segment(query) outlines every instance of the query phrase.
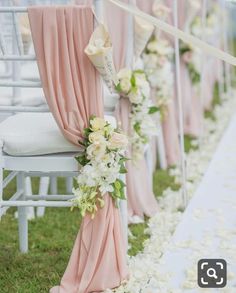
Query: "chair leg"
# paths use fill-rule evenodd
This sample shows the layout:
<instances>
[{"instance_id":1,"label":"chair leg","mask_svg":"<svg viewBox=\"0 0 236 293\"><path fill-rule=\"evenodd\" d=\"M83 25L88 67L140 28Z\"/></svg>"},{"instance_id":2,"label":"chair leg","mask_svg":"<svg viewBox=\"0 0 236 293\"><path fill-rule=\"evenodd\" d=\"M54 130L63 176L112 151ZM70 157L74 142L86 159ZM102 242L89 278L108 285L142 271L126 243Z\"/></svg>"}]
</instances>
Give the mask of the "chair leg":
<instances>
[{"instance_id":1,"label":"chair leg","mask_svg":"<svg viewBox=\"0 0 236 293\"><path fill-rule=\"evenodd\" d=\"M2 152L3 144L1 140L0 143L0 212L1 210L1 202L3 199L3 163ZM1 218L1 212L0 214L0 220Z\"/></svg>"},{"instance_id":2,"label":"chair leg","mask_svg":"<svg viewBox=\"0 0 236 293\"><path fill-rule=\"evenodd\" d=\"M66 190L67 194L71 194L72 193L73 185L73 177L67 177L66 180Z\"/></svg>"},{"instance_id":3,"label":"chair leg","mask_svg":"<svg viewBox=\"0 0 236 293\"><path fill-rule=\"evenodd\" d=\"M25 179L25 195L28 196L32 196L33 192L32 194L32 185L31 178L27 176ZM35 214L34 207L27 207L27 216L28 220L36 219L35 218Z\"/></svg>"},{"instance_id":4,"label":"chair leg","mask_svg":"<svg viewBox=\"0 0 236 293\"><path fill-rule=\"evenodd\" d=\"M50 190L51 194L52 194L56 195L57 193L57 177L55 176L50 176Z\"/></svg>"},{"instance_id":5,"label":"chair leg","mask_svg":"<svg viewBox=\"0 0 236 293\"><path fill-rule=\"evenodd\" d=\"M161 169L167 169L167 164L165 148L164 139L161 125L160 124L158 131L159 135L157 137L158 152L158 156L160 164Z\"/></svg>"},{"instance_id":6,"label":"chair leg","mask_svg":"<svg viewBox=\"0 0 236 293\"><path fill-rule=\"evenodd\" d=\"M127 192L125 188L125 194L126 200L120 200L119 206L121 218L123 229L124 236L125 242L127 248L128 250L128 216L127 197ZM126 176L125 175L121 175L120 178L124 183L126 183L126 179L125 181Z\"/></svg>"},{"instance_id":7,"label":"chair leg","mask_svg":"<svg viewBox=\"0 0 236 293\"><path fill-rule=\"evenodd\" d=\"M25 253L29 252L28 251L28 228L27 211L27 207L18 207L18 217L19 237L19 244L20 252ZM19 173L17 176L17 190L21 189L23 192L22 196L22 200L24 200L26 199L25 192L25 177L23 172L19 172Z\"/></svg>"},{"instance_id":8,"label":"chair leg","mask_svg":"<svg viewBox=\"0 0 236 293\"><path fill-rule=\"evenodd\" d=\"M152 148L151 144L149 144L146 149L145 156L148 172L150 183L151 188L153 185L153 171L154 167L153 164L153 159Z\"/></svg>"},{"instance_id":9,"label":"chair leg","mask_svg":"<svg viewBox=\"0 0 236 293\"><path fill-rule=\"evenodd\" d=\"M48 193L49 188L49 184L50 178L48 177L41 177L40 180L39 191L39 195L47 195ZM45 212L45 207L38 207L37 210L37 217L43 217Z\"/></svg>"},{"instance_id":10,"label":"chair leg","mask_svg":"<svg viewBox=\"0 0 236 293\"><path fill-rule=\"evenodd\" d=\"M28 196L32 196L32 188L31 179L28 175L25 179L25 195ZM30 220L35 219L35 214L34 207L28 207L26 208L27 210L27 219ZM15 214L15 218L18 218L18 213L16 210Z\"/></svg>"}]
</instances>

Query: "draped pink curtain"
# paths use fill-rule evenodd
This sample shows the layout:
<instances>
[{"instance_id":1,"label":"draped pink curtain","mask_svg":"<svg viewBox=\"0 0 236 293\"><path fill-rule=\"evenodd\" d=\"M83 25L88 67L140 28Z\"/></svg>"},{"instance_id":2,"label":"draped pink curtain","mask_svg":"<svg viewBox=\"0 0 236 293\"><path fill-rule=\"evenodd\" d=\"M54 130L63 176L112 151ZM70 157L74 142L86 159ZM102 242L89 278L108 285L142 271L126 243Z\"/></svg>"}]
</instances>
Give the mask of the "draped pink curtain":
<instances>
[{"instance_id":1,"label":"draped pink curtain","mask_svg":"<svg viewBox=\"0 0 236 293\"><path fill-rule=\"evenodd\" d=\"M182 91L182 97L184 117L184 129L185 133L196 137L200 135L201 127L201 121L203 118L203 111L201 107L201 102L199 94L197 93L192 84L188 71L186 64L181 57L180 64L180 71ZM186 21L187 15L187 11L186 9L187 5L187 1L183 0L178 0L178 26L181 30L185 30ZM166 5L171 8L172 14L170 20L169 20L172 25L174 24L174 20L173 1L171 0L166 0ZM174 40L172 37L172 43Z\"/></svg>"},{"instance_id":2,"label":"draped pink curtain","mask_svg":"<svg viewBox=\"0 0 236 293\"><path fill-rule=\"evenodd\" d=\"M199 137L201 130L201 121L203 118L203 110L201 106L201 100L199 95L194 88L192 82L191 82L189 73L185 62L181 58L180 68L181 72L182 94L183 101L184 117L184 130L186 134L189 134L195 137ZM179 28L183 30L185 29L186 17L187 19L186 0L178 0L178 16Z\"/></svg>"},{"instance_id":3,"label":"draped pink curtain","mask_svg":"<svg viewBox=\"0 0 236 293\"><path fill-rule=\"evenodd\" d=\"M166 154L167 162L169 166L178 164L178 163L180 159L180 152L178 136L178 127L176 122L177 112L177 108L175 102L175 97L173 96L168 105L167 112L167 113L164 120L162 124ZM136 0L138 8L149 14L152 14L152 9L154 1L155 0L148 0L150 1L142 0ZM168 35L167 37L166 34L162 34L162 37L168 39Z\"/></svg>"},{"instance_id":4,"label":"draped pink curtain","mask_svg":"<svg viewBox=\"0 0 236 293\"><path fill-rule=\"evenodd\" d=\"M156 200L152 191L152 187L148 178L148 171L146 162L144 157L135 165L129 161L127 164L127 168L128 172L126 177L128 204L128 211L130 219L134 216L144 217L144 215L148 216L152 216L157 212L158 208ZM126 58L128 41L127 37L128 29L128 14L108 1L105 1L105 17L111 37L114 51L114 58L116 69L117 71L126 66ZM130 133L129 121L130 105L129 101L125 98L121 98L116 112L118 121L121 123L122 127L126 133ZM122 2L129 2L128 0ZM128 156L131 155L129 151Z\"/></svg>"},{"instance_id":5,"label":"draped pink curtain","mask_svg":"<svg viewBox=\"0 0 236 293\"><path fill-rule=\"evenodd\" d=\"M78 139L81 139L83 130L88 124L89 118L92 114L103 117L103 103L100 78L84 53L85 48L93 31L94 22L91 8L84 6L60 6L56 7L33 7L28 9L31 28L43 89L50 109L57 123L65 137L78 146ZM72 293L83 293L100 292L108 288L118 287L122 281L127 278L126 252L121 228L120 215L110 196L106 194L104 208L99 210L93 220L88 214L83 219L67 268L59 286L52 288L49 292Z\"/></svg>"}]
</instances>

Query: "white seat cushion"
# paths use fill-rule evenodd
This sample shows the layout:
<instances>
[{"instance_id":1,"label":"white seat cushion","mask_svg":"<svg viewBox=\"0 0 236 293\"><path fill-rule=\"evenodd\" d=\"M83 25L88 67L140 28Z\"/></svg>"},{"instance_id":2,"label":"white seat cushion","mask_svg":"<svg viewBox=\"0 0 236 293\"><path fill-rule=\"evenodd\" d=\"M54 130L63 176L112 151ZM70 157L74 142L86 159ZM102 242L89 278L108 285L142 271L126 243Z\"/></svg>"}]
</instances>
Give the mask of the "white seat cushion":
<instances>
[{"instance_id":1,"label":"white seat cushion","mask_svg":"<svg viewBox=\"0 0 236 293\"><path fill-rule=\"evenodd\" d=\"M14 156L23 156L42 155L56 153L72 152L76 152L80 151L80 148L67 141L61 133L51 113L21 113L9 117L0 124L0 138L3 142L3 151L8 154ZM116 121L114 117L110 116L105 116L106 120L113 125L116 125Z\"/></svg>"}]
</instances>

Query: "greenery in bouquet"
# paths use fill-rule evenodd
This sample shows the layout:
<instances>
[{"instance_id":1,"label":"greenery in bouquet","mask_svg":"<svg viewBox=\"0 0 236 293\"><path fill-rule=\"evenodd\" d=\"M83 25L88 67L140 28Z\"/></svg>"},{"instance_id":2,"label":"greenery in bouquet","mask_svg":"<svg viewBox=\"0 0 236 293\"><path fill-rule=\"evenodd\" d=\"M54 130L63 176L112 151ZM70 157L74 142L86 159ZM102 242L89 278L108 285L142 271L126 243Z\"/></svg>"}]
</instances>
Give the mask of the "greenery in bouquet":
<instances>
[{"instance_id":1,"label":"greenery in bouquet","mask_svg":"<svg viewBox=\"0 0 236 293\"><path fill-rule=\"evenodd\" d=\"M102 118L96 117L91 117L89 121L89 127L84 129L84 140L80 143L85 150L75 158L81 166L80 173L76 180L76 186L73 190L74 198L72 199L73 207L78 207L82 216L85 216L87 213L94 217L98 209L104 207L104 195L108 193L115 200L125 199L124 189L125 185L123 181L120 178L120 174L126 173L125 162L128 159L124 156L128 143L128 137L118 129L116 129L110 124Z\"/></svg>"},{"instance_id":2,"label":"greenery in bouquet","mask_svg":"<svg viewBox=\"0 0 236 293\"><path fill-rule=\"evenodd\" d=\"M118 78L118 83L116 87L117 92L122 96L128 98L132 106L130 117L131 126L133 131L130 136L131 143L132 149L132 160L137 161L143 156L145 145L149 142L149 138L156 133L157 129L151 115L158 111L157 107L153 106L150 97L150 86L146 76L143 70L132 70L125 68L120 70L117 76Z\"/></svg>"}]
</instances>

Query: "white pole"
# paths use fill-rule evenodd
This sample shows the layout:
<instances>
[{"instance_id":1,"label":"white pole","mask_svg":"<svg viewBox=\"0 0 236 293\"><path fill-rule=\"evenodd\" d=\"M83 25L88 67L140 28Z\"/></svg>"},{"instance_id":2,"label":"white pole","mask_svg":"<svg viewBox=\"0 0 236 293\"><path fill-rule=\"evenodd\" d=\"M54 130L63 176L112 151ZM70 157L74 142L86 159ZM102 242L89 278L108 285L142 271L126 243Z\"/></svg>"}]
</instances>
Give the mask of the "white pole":
<instances>
[{"instance_id":1,"label":"white pole","mask_svg":"<svg viewBox=\"0 0 236 293\"><path fill-rule=\"evenodd\" d=\"M232 16L232 13L234 6L235 8L234 3L230 2L228 4L228 8L230 11L229 23L228 28L230 40L229 44L230 54L235 55L234 48L234 28ZM231 87L233 87L235 80L235 70L231 65Z\"/></svg>"},{"instance_id":2,"label":"white pole","mask_svg":"<svg viewBox=\"0 0 236 293\"><path fill-rule=\"evenodd\" d=\"M13 61L12 64L12 79L15 83L16 82L20 81L21 69L20 65L20 61ZM16 38L15 32L16 32L15 28L13 28L12 34L12 38L13 54L16 54L18 51L17 43ZM12 92L13 97L13 101L12 101L14 104L14 99L18 97L19 98L21 94L21 89L18 87L14 87L12 88L13 94Z\"/></svg>"},{"instance_id":3,"label":"white pole","mask_svg":"<svg viewBox=\"0 0 236 293\"><path fill-rule=\"evenodd\" d=\"M218 60L219 64L219 69L218 67L219 73L219 91L220 97L222 100L224 93L224 62L220 60ZM222 26L219 26L219 43L218 45L220 50L222 48L223 42L223 31ZM222 11L223 10L219 9L219 13L218 13L219 20L221 23L222 19ZM221 0L218 0L218 3L220 9L221 6Z\"/></svg>"},{"instance_id":4,"label":"white pole","mask_svg":"<svg viewBox=\"0 0 236 293\"><path fill-rule=\"evenodd\" d=\"M99 21L103 23L104 17L104 5L103 0L94 0L94 6L96 14L97 17Z\"/></svg>"},{"instance_id":5,"label":"white pole","mask_svg":"<svg viewBox=\"0 0 236 293\"><path fill-rule=\"evenodd\" d=\"M127 36L127 40L126 57L126 67L128 67L132 69L134 66L134 30L134 19L133 14L129 13L128 14L128 18L127 29L128 27ZM132 0L129 0L129 4L131 4L133 3Z\"/></svg>"},{"instance_id":6,"label":"white pole","mask_svg":"<svg viewBox=\"0 0 236 293\"><path fill-rule=\"evenodd\" d=\"M186 207L187 203L187 197L186 178L186 160L185 156L184 137L184 129L183 122L184 118L183 107L182 92L180 74L180 57L179 44L179 40L176 36L175 39L175 61L176 77L177 91L178 109L179 131L180 146L181 156L181 160L182 190L183 207ZM174 20L174 24L177 29L178 27L178 11L177 0L174 0L173 4Z\"/></svg>"},{"instance_id":7,"label":"white pole","mask_svg":"<svg viewBox=\"0 0 236 293\"><path fill-rule=\"evenodd\" d=\"M201 54L201 63L200 82L200 104L202 117L200 117L200 131L199 144L201 148L202 143L202 139L204 131L204 104L205 96L204 98L205 92L205 87L204 89L205 84L204 75L206 59L206 55L204 51L203 51L199 54ZM202 34L202 40L205 41L206 41L206 22L207 4L207 0L202 0L201 22Z\"/></svg>"},{"instance_id":8,"label":"white pole","mask_svg":"<svg viewBox=\"0 0 236 293\"><path fill-rule=\"evenodd\" d=\"M128 14L128 20L127 27L128 31L127 32L127 38L126 42L127 46L126 51L126 59L125 63L127 68L133 68L134 52L134 23L133 14L129 13ZM127 189L125 190L126 198L127 200L121 200L120 203L120 207L122 219L124 230L124 238L126 242L127 247L128 249L128 203ZM122 179L126 181L126 176L125 177L124 175ZM129 4L132 4L132 0L129 0Z\"/></svg>"},{"instance_id":9,"label":"white pole","mask_svg":"<svg viewBox=\"0 0 236 293\"><path fill-rule=\"evenodd\" d=\"M229 49L228 46L228 42L227 25L227 12L226 1L224 0L222 1L223 19L223 45L224 51L228 53ZM225 69L226 87L226 91L231 97L232 92L231 91L231 82L230 65L227 63L225 63Z\"/></svg>"}]
</instances>

